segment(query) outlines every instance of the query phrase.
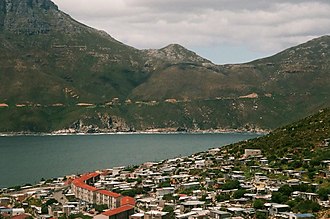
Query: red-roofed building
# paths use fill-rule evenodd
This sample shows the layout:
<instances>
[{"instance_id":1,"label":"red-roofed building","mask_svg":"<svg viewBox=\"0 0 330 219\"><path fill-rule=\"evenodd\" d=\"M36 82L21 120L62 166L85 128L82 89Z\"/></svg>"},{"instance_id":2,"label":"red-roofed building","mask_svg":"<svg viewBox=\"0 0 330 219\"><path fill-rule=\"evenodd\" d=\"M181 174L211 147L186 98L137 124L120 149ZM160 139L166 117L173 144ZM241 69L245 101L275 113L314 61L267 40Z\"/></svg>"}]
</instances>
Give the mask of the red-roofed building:
<instances>
[{"instance_id":1,"label":"red-roofed building","mask_svg":"<svg viewBox=\"0 0 330 219\"><path fill-rule=\"evenodd\" d=\"M91 173L85 174L80 177L79 179L87 184L90 185L93 183L98 182L96 181L100 180L100 173L93 172Z\"/></svg>"},{"instance_id":2,"label":"red-roofed building","mask_svg":"<svg viewBox=\"0 0 330 219\"><path fill-rule=\"evenodd\" d=\"M99 173L88 173L90 174L85 174L78 178L72 181L71 186L72 191L76 198L80 199L87 202L100 205L104 204L108 206L110 210L94 217L100 219L129 219L130 215L134 214L135 199L130 197L123 197L119 194L110 191L104 190L99 190L91 185L101 178Z\"/></svg>"},{"instance_id":3,"label":"red-roofed building","mask_svg":"<svg viewBox=\"0 0 330 219\"><path fill-rule=\"evenodd\" d=\"M25 219L31 217L31 215L25 214L19 214L21 215L12 216L11 219Z\"/></svg>"},{"instance_id":4,"label":"red-roofed building","mask_svg":"<svg viewBox=\"0 0 330 219\"><path fill-rule=\"evenodd\" d=\"M110 209L116 208L120 206L121 195L120 194L105 190L98 190L96 194L96 203L99 204L106 204L109 208Z\"/></svg>"},{"instance_id":5,"label":"red-roofed building","mask_svg":"<svg viewBox=\"0 0 330 219\"><path fill-rule=\"evenodd\" d=\"M129 219L130 216L134 214L134 206L129 205L125 205L115 209L107 211L101 214L94 216L94 219Z\"/></svg>"},{"instance_id":6,"label":"red-roofed building","mask_svg":"<svg viewBox=\"0 0 330 219\"><path fill-rule=\"evenodd\" d=\"M90 173L82 175L81 177L76 179L72 181L71 186L72 191L74 194L76 198L80 199L89 203L93 203L98 204L100 205L105 204L110 208L108 209L112 209L128 204L135 206L135 201L133 198L125 197L124 196L123 200L121 195L110 191L104 190L100 190L92 186L91 185L100 179L100 175L101 174L93 172L95 173Z\"/></svg>"},{"instance_id":7,"label":"red-roofed building","mask_svg":"<svg viewBox=\"0 0 330 219\"><path fill-rule=\"evenodd\" d=\"M81 176L81 177L74 180L73 181L71 185L72 192L74 193L76 198L80 199L89 203L96 203L96 192L98 189L92 186L90 186L90 184L96 182L99 178L100 174L95 172L93 173L85 174Z\"/></svg>"},{"instance_id":8,"label":"red-roofed building","mask_svg":"<svg viewBox=\"0 0 330 219\"><path fill-rule=\"evenodd\" d=\"M131 197L127 196L126 196L122 198L120 204L120 206L128 205L135 206L135 199Z\"/></svg>"}]
</instances>

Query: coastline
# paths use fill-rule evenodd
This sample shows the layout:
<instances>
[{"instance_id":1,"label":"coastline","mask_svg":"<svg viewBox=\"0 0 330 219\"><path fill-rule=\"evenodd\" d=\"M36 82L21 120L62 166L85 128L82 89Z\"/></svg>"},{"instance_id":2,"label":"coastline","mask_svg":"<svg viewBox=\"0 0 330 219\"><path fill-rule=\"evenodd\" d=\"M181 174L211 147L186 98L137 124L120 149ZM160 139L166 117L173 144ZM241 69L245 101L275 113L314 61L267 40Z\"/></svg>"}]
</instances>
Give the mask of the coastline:
<instances>
[{"instance_id":1,"label":"coastline","mask_svg":"<svg viewBox=\"0 0 330 219\"><path fill-rule=\"evenodd\" d=\"M9 133L4 132L0 133L0 137L5 137L28 136L81 136L114 135L139 135L156 134L163 135L172 134L170 135L177 134L219 134L236 133L257 134L264 135L268 134L271 130L257 129L258 130L235 129L220 129L198 130L177 131L165 129L151 129L153 130L131 131L115 131L97 132L93 133L79 132L71 132L67 130L60 130L52 132L7 132Z\"/></svg>"}]
</instances>

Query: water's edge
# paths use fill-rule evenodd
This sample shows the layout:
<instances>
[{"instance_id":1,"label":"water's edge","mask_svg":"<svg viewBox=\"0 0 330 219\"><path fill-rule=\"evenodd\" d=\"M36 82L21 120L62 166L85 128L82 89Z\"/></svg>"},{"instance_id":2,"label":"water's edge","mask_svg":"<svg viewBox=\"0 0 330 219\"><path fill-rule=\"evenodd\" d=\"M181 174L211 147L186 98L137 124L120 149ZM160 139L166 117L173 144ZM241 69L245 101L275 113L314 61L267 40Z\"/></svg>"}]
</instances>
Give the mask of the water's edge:
<instances>
[{"instance_id":1,"label":"water's edge","mask_svg":"<svg viewBox=\"0 0 330 219\"><path fill-rule=\"evenodd\" d=\"M0 132L0 137L5 137L26 136L79 136L84 135L88 136L101 135L134 135L147 134L154 135L152 134L159 135L165 135L167 134L171 135L176 134L236 134L234 133L242 134L246 133L247 134L257 134L264 135L270 133L270 130L262 130L264 129L249 131L250 130L230 129L218 129L216 130L206 130L186 131L182 132L176 131L146 131L124 132L110 132L88 133L83 133L85 132L77 133L63 133L49 132L51 133L45 132L12 132L6 133Z\"/></svg>"}]
</instances>

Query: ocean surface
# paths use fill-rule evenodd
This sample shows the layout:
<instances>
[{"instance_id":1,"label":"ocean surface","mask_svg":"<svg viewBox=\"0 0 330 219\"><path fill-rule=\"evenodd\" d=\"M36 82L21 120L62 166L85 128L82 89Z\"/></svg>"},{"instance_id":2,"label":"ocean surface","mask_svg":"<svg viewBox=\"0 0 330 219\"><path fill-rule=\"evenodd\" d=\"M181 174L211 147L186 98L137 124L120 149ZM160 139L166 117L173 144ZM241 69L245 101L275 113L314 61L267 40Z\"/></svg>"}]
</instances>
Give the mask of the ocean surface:
<instances>
[{"instance_id":1,"label":"ocean surface","mask_svg":"<svg viewBox=\"0 0 330 219\"><path fill-rule=\"evenodd\" d=\"M39 182L41 178L47 179L72 174L84 173L84 172L121 166L140 164L147 161L159 161L180 156L190 155L194 153L240 141L261 136L257 134L245 133L218 133L216 134L136 134L90 135L56 136L24 136L0 137L0 188L7 187L29 183L33 184Z\"/></svg>"}]
</instances>

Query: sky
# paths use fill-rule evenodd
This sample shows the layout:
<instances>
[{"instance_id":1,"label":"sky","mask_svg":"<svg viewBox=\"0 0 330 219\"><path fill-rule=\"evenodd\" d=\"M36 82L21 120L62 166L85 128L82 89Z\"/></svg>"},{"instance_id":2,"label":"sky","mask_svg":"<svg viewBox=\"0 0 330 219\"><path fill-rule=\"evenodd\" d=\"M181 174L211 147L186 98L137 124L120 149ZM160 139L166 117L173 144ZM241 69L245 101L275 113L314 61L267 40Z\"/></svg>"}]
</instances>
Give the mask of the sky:
<instances>
[{"instance_id":1,"label":"sky","mask_svg":"<svg viewBox=\"0 0 330 219\"><path fill-rule=\"evenodd\" d=\"M177 43L218 64L239 63L246 62L271 55L319 36L330 34L330 0L245 0L92 0L52 0L58 5L59 9L67 13L77 20L92 27L105 31L118 40L124 43L139 49L158 49L173 43Z\"/></svg>"}]
</instances>

